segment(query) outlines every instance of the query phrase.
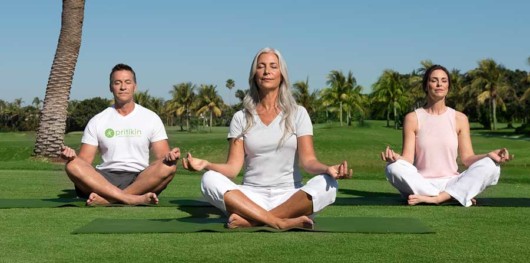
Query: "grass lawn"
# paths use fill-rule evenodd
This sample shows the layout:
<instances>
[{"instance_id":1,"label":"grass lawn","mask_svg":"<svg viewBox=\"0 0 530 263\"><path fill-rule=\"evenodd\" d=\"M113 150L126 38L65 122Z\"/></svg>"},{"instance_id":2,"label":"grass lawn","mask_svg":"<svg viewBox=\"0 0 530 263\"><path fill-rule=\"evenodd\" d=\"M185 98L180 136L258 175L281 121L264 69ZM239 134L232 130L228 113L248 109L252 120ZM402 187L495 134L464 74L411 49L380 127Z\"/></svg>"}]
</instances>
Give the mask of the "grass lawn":
<instances>
[{"instance_id":1,"label":"grass lawn","mask_svg":"<svg viewBox=\"0 0 530 263\"><path fill-rule=\"evenodd\" d=\"M455 205L431 206L426 205L410 207L403 204L396 191L386 182L383 170L385 165L379 158L379 153L387 144L398 150L401 146L401 132L384 127L385 122L369 121L364 127L339 127L335 124L316 125L314 142L319 160L330 164L346 159L354 170L354 179L340 181L337 203L323 211L319 217L351 217L364 216L417 218L434 230L435 234L385 234L289 232L283 233L195 233L173 234L96 234L72 235L72 231L98 218L133 219L171 219L191 216L177 207L98 207L28 208L0 209L0 262L234 262L248 261L259 262L443 262L527 262L530 257L530 168L530 140L513 136L505 130L494 133L473 129L472 136L475 152L481 153L500 147L507 147L517 158L503 167L500 184L488 189L478 197L479 206L467 208ZM0 199L73 197L73 187L64 173L61 165L34 160L30 157L35 137L33 133L0 133ZM226 138L227 128L215 127L212 133L188 133L179 131L176 126L168 129L171 145L213 161L225 161L227 146ZM200 175L179 170L174 180L162 195L168 197L200 197ZM79 147L81 132L66 135L66 144Z\"/></svg>"}]
</instances>

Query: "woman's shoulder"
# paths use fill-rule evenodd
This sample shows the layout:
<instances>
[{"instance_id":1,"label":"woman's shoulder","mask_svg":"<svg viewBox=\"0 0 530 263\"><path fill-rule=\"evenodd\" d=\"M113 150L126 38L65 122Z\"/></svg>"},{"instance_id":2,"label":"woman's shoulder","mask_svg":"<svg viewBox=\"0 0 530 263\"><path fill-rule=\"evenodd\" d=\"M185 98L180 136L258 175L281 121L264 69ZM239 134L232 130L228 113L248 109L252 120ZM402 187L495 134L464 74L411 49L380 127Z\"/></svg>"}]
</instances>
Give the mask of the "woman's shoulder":
<instances>
[{"instance_id":1,"label":"woman's shoulder","mask_svg":"<svg viewBox=\"0 0 530 263\"><path fill-rule=\"evenodd\" d=\"M405 117L405 121L410 120L408 121L415 120L417 119L417 110L413 110L415 111L412 111L406 114Z\"/></svg>"},{"instance_id":2,"label":"woman's shoulder","mask_svg":"<svg viewBox=\"0 0 530 263\"><path fill-rule=\"evenodd\" d=\"M455 110L454 109L455 118L457 122L468 122L468 118L467 115L459 111Z\"/></svg>"},{"instance_id":3,"label":"woman's shoulder","mask_svg":"<svg viewBox=\"0 0 530 263\"><path fill-rule=\"evenodd\" d=\"M245 112L244 114L245 110L243 109L241 109L237 111L234 113L234 116L244 116Z\"/></svg>"},{"instance_id":4,"label":"woman's shoulder","mask_svg":"<svg viewBox=\"0 0 530 263\"><path fill-rule=\"evenodd\" d=\"M235 112L232 118L232 120L242 121L245 120L245 110L243 109L241 110L237 110L239 111Z\"/></svg>"},{"instance_id":5,"label":"woman's shoulder","mask_svg":"<svg viewBox=\"0 0 530 263\"><path fill-rule=\"evenodd\" d=\"M297 114L308 114L307 109L304 107L300 105L297 105L294 107Z\"/></svg>"}]
</instances>

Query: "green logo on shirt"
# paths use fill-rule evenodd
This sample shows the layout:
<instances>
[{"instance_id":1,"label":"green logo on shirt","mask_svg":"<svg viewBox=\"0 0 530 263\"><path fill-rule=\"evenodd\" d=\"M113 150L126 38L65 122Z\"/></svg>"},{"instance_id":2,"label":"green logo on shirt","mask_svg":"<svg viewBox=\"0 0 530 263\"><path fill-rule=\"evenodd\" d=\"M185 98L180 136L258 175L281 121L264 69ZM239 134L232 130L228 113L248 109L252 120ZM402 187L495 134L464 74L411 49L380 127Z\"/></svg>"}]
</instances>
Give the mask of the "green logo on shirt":
<instances>
[{"instance_id":1,"label":"green logo on shirt","mask_svg":"<svg viewBox=\"0 0 530 263\"><path fill-rule=\"evenodd\" d=\"M115 137L139 137L142 135L142 131L139 129L134 129L130 128L115 130L111 128L109 128L105 130L105 137L110 138L108 139Z\"/></svg>"},{"instance_id":2,"label":"green logo on shirt","mask_svg":"<svg viewBox=\"0 0 530 263\"><path fill-rule=\"evenodd\" d=\"M115 133L113 129L109 128L105 130L105 135L107 138L111 138L114 137Z\"/></svg>"}]
</instances>

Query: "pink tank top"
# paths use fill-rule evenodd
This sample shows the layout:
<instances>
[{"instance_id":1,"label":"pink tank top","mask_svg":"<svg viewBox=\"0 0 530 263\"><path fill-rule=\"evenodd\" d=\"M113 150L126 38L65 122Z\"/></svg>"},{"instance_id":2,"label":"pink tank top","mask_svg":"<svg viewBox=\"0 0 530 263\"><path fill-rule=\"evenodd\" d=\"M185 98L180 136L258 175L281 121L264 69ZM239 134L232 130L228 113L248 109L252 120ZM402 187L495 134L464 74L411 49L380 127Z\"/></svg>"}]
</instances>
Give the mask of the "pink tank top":
<instances>
[{"instance_id":1,"label":"pink tank top","mask_svg":"<svg viewBox=\"0 0 530 263\"><path fill-rule=\"evenodd\" d=\"M426 112L425 109L421 108L415 110L418 121L418 130L416 135L415 158L415 165L422 176L426 178L436 178L453 177L458 175L458 166L456 161L458 148L458 140L456 130L456 115L454 109L447 107L447 109L442 115L433 115Z\"/></svg>"}]
</instances>

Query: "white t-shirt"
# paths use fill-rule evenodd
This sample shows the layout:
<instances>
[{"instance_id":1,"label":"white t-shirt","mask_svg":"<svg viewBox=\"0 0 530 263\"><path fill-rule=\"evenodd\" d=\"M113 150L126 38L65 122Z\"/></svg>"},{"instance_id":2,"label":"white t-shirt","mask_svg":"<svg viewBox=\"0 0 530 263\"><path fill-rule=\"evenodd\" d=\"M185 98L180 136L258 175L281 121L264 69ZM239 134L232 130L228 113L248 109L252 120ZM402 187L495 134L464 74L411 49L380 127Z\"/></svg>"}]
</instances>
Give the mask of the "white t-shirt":
<instances>
[{"instance_id":1,"label":"white t-shirt","mask_svg":"<svg viewBox=\"0 0 530 263\"><path fill-rule=\"evenodd\" d=\"M246 126L245 114L242 110L237 112L234 116L231 122L228 138L235 138L244 140L245 160L245 171L243 184L257 187L288 188L299 187L302 183L302 178L299 170L297 148L297 138L303 136L313 134L311 120L305 108L299 105L297 111L293 113L293 119L294 133L286 136L283 146L278 148L279 143L283 135L284 127L281 121L283 115L281 112L268 126L262 123L258 115L254 114L254 126L244 134L242 134Z\"/></svg>"},{"instance_id":2,"label":"white t-shirt","mask_svg":"<svg viewBox=\"0 0 530 263\"><path fill-rule=\"evenodd\" d=\"M150 144L157 141L164 140L168 138L163 124L159 116L150 110L145 108L138 104L135 104L134 110L126 116L120 115L113 106L106 109L93 117L86 126L82 139L82 143L98 146L102 157L103 162L95 167L102 170L141 172L149 165L149 156Z\"/></svg>"}]
</instances>

